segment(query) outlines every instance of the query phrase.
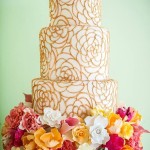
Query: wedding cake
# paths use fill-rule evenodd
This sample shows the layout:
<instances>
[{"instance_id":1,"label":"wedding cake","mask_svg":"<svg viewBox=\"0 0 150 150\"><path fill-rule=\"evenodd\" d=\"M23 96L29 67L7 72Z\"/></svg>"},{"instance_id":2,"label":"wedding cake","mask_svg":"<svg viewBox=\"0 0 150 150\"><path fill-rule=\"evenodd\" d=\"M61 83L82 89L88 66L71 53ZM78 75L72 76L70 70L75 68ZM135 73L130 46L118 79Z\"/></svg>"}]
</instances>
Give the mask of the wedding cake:
<instances>
[{"instance_id":1,"label":"wedding cake","mask_svg":"<svg viewBox=\"0 0 150 150\"><path fill-rule=\"evenodd\" d=\"M6 117L1 133L4 150L142 150L141 137L142 133L150 133L139 124L142 118L141 114L138 111L131 107L117 106L117 82L109 78L109 55L110 51L109 47L109 33L107 29L101 27L101 0L50 0L50 23L49 27L43 28L40 33L40 66L41 78L33 79L32 84L32 95L25 95L25 103L20 103L18 106L14 107Z\"/></svg>"},{"instance_id":2,"label":"wedding cake","mask_svg":"<svg viewBox=\"0 0 150 150\"><path fill-rule=\"evenodd\" d=\"M117 97L117 82L109 78L109 52L110 54L109 45L109 31L106 29L101 27L101 0L50 0L50 23L49 27L43 28L41 31L39 36L40 40L40 67L41 77L33 80L32 83L32 87L33 109L39 114L43 114L44 107L50 107L55 110L59 110L64 116L79 116L84 118L90 114L90 109L91 109L98 105L105 111L114 110L116 109Z\"/></svg>"}]
</instances>

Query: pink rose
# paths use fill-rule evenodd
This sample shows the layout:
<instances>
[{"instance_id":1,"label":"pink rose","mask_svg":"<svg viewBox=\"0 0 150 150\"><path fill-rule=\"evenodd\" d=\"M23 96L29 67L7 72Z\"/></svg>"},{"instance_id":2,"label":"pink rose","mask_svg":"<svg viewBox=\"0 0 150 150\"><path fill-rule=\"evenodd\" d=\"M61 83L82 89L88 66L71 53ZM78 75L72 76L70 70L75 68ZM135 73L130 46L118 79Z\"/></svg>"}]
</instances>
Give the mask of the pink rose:
<instances>
[{"instance_id":1,"label":"pink rose","mask_svg":"<svg viewBox=\"0 0 150 150\"><path fill-rule=\"evenodd\" d=\"M70 118L66 118L68 119L62 121L62 124L60 130L61 134L64 134L73 129L79 122L80 121L76 118L68 117Z\"/></svg>"},{"instance_id":2,"label":"pink rose","mask_svg":"<svg viewBox=\"0 0 150 150\"><path fill-rule=\"evenodd\" d=\"M24 111L24 116L23 114L22 119L19 126L19 129L23 130L27 130L28 132L37 130L40 126L40 123L38 119L39 116L32 110L34 109L29 108L25 108Z\"/></svg>"},{"instance_id":3,"label":"pink rose","mask_svg":"<svg viewBox=\"0 0 150 150\"><path fill-rule=\"evenodd\" d=\"M134 136L134 137L131 138L126 142L127 144L128 145L133 148L135 149L133 150L143 150L143 147L141 146L139 141L141 140L139 139Z\"/></svg>"},{"instance_id":4,"label":"pink rose","mask_svg":"<svg viewBox=\"0 0 150 150\"><path fill-rule=\"evenodd\" d=\"M129 122L133 118L135 110L132 107L125 108L126 107L118 108L117 112L116 113L120 115L120 117L123 119L125 118L125 121ZM125 117L126 117L126 118Z\"/></svg>"},{"instance_id":5,"label":"pink rose","mask_svg":"<svg viewBox=\"0 0 150 150\"><path fill-rule=\"evenodd\" d=\"M134 135L139 137L144 133L150 133L148 130L146 130L141 126L134 124L132 125L134 129Z\"/></svg>"},{"instance_id":6,"label":"pink rose","mask_svg":"<svg viewBox=\"0 0 150 150\"><path fill-rule=\"evenodd\" d=\"M133 148L135 150L142 150L143 148L141 145L141 135L144 133L150 133L150 132L146 130L142 127L138 125L133 125L134 130L133 137L128 140L127 143L127 144Z\"/></svg>"},{"instance_id":7,"label":"pink rose","mask_svg":"<svg viewBox=\"0 0 150 150\"><path fill-rule=\"evenodd\" d=\"M112 134L111 136L110 134L110 139L106 144L106 148L107 146L108 150L121 150L122 149L124 144L124 140L116 134Z\"/></svg>"},{"instance_id":8,"label":"pink rose","mask_svg":"<svg viewBox=\"0 0 150 150\"><path fill-rule=\"evenodd\" d=\"M11 110L9 115L5 118L5 120L9 127L12 128L16 129L19 125L21 120L24 113L23 111L25 108L25 107L23 103L20 103L19 106L15 107L13 107L15 108Z\"/></svg>"},{"instance_id":9,"label":"pink rose","mask_svg":"<svg viewBox=\"0 0 150 150\"><path fill-rule=\"evenodd\" d=\"M77 150L77 148L74 142L68 141L70 140L65 140L63 143L63 144L62 148L56 149L59 150Z\"/></svg>"}]
</instances>

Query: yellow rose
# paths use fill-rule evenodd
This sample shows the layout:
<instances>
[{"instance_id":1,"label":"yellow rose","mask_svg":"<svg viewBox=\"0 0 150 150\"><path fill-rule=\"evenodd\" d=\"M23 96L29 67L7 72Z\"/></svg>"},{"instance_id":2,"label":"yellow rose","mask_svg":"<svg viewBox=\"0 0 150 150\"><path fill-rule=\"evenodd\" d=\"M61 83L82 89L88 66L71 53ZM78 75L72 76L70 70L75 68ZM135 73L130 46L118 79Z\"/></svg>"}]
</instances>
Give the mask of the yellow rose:
<instances>
[{"instance_id":1,"label":"yellow rose","mask_svg":"<svg viewBox=\"0 0 150 150\"><path fill-rule=\"evenodd\" d=\"M121 149L124 150L133 150L133 148L128 145L126 145Z\"/></svg>"},{"instance_id":2,"label":"yellow rose","mask_svg":"<svg viewBox=\"0 0 150 150\"><path fill-rule=\"evenodd\" d=\"M73 140L80 144L87 143L89 142L89 130L87 126L83 123L79 125L72 130L72 132Z\"/></svg>"},{"instance_id":3,"label":"yellow rose","mask_svg":"<svg viewBox=\"0 0 150 150\"><path fill-rule=\"evenodd\" d=\"M94 116L101 115L105 117L108 117L109 115L112 111L106 111L102 110L99 106L97 106L91 110L91 115Z\"/></svg>"},{"instance_id":4,"label":"yellow rose","mask_svg":"<svg viewBox=\"0 0 150 150\"><path fill-rule=\"evenodd\" d=\"M128 140L133 136L133 134L134 130L132 126L129 122L124 122L121 128L120 133L119 135L123 138L124 138Z\"/></svg>"},{"instance_id":5,"label":"yellow rose","mask_svg":"<svg viewBox=\"0 0 150 150\"><path fill-rule=\"evenodd\" d=\"M121 119L120 115L114 113L110 113L110 116L109 114L108 119L109 123L107 127L108 133L112 134L111 133L111 127L115 126L116 121L118 120L122 120L122 117Z\"/></svg>"},{"instance_id":6,"label":"yellow rose","mask_svg":"<svg viewBox=\"0 0 150 150\"><path fill-rule=\"evenodd\" d=\"M91 110L91 114L92 116L96 116L100 114L103 115L104 111L103 111L98 107L96 107Z\"/></svg>"},{"instance_id":7,"label":"yellow rose","mask_svg":"<svg viewBox=\"0 0 150 150\"><path fill-rule=\"evenodd\" d=\"M141 121L142 117L138 112L139 111L136 111L133 117L130 121L130 122L137 123L140 121Z\"/></svg>"},{"instance_id":8,"label":"yellow rose","mask_svg":"<svg viewBox=\"0 0 150 150\"><path fill-rule=\"evenodd\" d=\"M51 132L47 133L46 132L43 128L41 128L34 133L35 138L35 142L38 146L44 150L48 150L51 149L55 150L62 147L63 140L60 133L59 133L58 129L55 128L51 129Z\"/></svg>"}]
</instances>

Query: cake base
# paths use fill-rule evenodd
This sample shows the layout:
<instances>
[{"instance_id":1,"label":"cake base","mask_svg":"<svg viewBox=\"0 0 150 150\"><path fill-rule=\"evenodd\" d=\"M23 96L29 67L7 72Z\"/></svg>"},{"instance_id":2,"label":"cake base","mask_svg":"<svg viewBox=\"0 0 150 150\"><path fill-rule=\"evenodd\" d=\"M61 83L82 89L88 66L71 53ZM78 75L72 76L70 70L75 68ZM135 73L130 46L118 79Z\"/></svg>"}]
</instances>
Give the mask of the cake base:
<instances>
[{"instance_id":1,"label":"cake base","mask_svg":"<svg viewBox=\"0 0 150 150\"><path fill-rule=\"evenodd\" d=\"M32 83L33 84L32 88L33 105L34 110L39 114L43 114L43 111L45 107L50 107L55 110L59 110L64 116L78 116L84 118L90 114L90 110L96 106L99 105L103 110L107 111L116 109L117 93L117 82L113 80L93 81L53 81L41 79L34 79Z\"/></svg>"}]
</instances>

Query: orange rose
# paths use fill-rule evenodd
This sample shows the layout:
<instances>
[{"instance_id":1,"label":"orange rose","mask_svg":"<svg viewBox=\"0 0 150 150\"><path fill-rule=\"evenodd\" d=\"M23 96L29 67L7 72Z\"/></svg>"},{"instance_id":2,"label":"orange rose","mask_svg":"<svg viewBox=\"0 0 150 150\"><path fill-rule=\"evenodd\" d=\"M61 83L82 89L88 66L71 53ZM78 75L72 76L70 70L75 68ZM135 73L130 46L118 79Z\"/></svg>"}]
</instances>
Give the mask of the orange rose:
<instances>
[{"instance_id":1,"label":"orange rose","mask_svg":"<svg viewBox=\"0 0 150 150\"><path fill-rule=\"evenodd\" d=\"M34 140L35 139L33 134L31 134L25 133L23 137L22 138L23 145L25 150L35 150L35 149L39 150L37 147L37 146Z\"/></svg>"},{"instance_id":2,"label":"orange rose","mask_svg":"<svg viewBox=\"0 0 150 150\"><path fill-rule=\"evenodd\" d=\"M108 133L112 134L110 133L112 133L112 129L110 128L114 127L118 128L117 134L118 133L121 127L121 124L117 126L116 122L118 121L122 121L122 117L121 119L120 115L113 113L111 113L108 117L109 123L107 127Z\"/></svg>"},{"instance_id":3,"label":"orange rose","mask_svg":"<svg viewBox=\"0 0 150 150\"><path fill-rule=\"evenodd\" d=\"M63 140L60 133L59 133L58 129L55 128L51 129L51 132L47 133L46 132L43 128L41 128L34 133L35 138L35 142L38 146L44 150L48 150L51 149L55 150L62 147Z\"/></svg>"},{"instance_id":4,"label":"orange rose","mask_svg":"<svg viewBox=\"0 0 150 150\"><path fill-rule=\"evenodd\" d=\"M133 148L128 145L126 145L121 149L124 150L133 150Z\"/></svg>"}]
</instances>

